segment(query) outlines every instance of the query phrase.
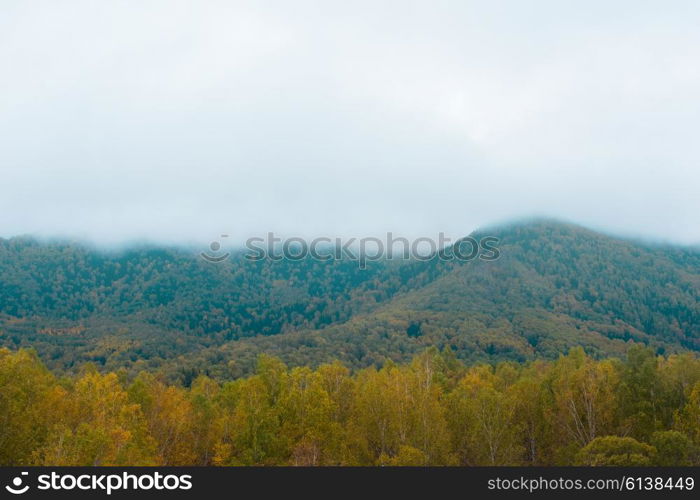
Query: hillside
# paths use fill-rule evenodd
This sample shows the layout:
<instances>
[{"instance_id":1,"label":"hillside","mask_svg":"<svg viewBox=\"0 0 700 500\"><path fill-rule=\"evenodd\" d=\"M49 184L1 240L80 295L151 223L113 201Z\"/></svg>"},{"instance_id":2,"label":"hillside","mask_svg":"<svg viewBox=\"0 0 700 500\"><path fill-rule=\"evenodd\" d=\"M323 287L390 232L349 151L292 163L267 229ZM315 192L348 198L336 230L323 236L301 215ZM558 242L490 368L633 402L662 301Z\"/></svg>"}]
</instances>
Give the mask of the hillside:
<instances>
[{"instance_id":1,"label":"hillside","mask_svg":"<svg viewBox=\"0 0 700 500\"><path fill-rule=\"evenodd\" d=\"M34 346L51 369L72 370L87 360L111 370L125 367L130 371L161 368L186 385L199 372L225 379L249 373L259 352L274 354L292 364L317 364L336 358L358 368L391 359L401 362L429 346L449 347L464 361L528 360L537 357L553 358L579 344L592 356L623 354L630 342L641 342L661 353L700 349L700 251L693 249L651 245L602 235L577 226L550 221L535 221L481 231L500 238L501 259L491 262L377 262L361 271L354 262L320 262L309 259L298 262L249 262L239 255L221 264L210 264L183 250L144 248L110 254L70 244L43 244L20 238L0 241L0 343L11 348Z\"/></svg>"}]
</instances>

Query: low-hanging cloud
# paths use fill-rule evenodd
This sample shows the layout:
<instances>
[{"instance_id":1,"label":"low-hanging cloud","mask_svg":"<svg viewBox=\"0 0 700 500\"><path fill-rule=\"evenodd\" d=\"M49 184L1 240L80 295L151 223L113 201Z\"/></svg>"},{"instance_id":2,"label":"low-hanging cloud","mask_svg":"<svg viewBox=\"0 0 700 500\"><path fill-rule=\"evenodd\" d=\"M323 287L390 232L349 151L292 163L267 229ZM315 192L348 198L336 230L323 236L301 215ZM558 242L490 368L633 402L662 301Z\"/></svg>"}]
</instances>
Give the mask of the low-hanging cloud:
<instances>
[{"instance_id":1,"label":"low-hanging cloud","mask_svg":"<svg viewBox=\"0 0 700 500\"><path fill-rule=\"evenodd\" d=\"M115 1L4 2L0 25L0 236L23 235L83 237L106 244L138 239L173 242L208 239L224 232L243 237L268 231L301 234L369 235L389 230L409 236L444 231L458 236L484 224L533 215L554 216L614 232L688 243L699 243L700 130L700 4L689 2L330 2Z\"/></svg>"}]
</instances>

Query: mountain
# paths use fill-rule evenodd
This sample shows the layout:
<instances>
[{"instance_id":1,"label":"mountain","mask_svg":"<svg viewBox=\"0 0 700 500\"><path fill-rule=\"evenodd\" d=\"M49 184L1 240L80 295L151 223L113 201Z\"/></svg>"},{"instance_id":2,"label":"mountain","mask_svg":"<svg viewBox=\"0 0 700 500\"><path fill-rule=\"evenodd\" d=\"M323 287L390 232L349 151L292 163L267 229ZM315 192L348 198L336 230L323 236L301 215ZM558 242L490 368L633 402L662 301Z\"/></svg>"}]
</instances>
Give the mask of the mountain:
<instances>
[{"instance_id":1,"label":"mountain","mask_svg":"<svg viewBox=\"0 0 700 500\"><path fill-rule=\"evenodd\" d=\"M87 360L110 370L125 368L130 372L159 369L185 384L201 372L223 379L247 374L261 351L279 356L291 364L316 364L337 358L356 368L390 360L403 361L427 347L451 348L457 357L468 362L506 360L522 361L538 357L553 358L579 344L592 356L621 355L632 342L646 343L660 353L700 349L700 250L643 243L600 234L578 226L544 219L480 230L473 237L498 236L501 257L494 261L373 261L363 270L353 261L248 261L240 254L214 265L183 249L141 248L111 254L72 244L43 244L23 237L0 241L0 344L12 347L33 346L52 369L74 370Z\"/></svg>"}]
</instances>

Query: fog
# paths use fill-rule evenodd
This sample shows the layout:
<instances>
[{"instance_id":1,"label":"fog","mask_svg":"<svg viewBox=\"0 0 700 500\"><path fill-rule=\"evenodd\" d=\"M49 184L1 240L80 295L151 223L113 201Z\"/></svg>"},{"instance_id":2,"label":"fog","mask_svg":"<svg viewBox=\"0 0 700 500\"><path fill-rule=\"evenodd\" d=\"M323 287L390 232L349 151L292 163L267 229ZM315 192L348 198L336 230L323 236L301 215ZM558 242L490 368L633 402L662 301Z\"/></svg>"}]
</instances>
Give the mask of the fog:
<instances>
[{"instance_id":1,"label":"fog","mask_svg":"<svg viewBox=\"0 0 700 500\"><path fill-rule=\"evenodd\" d=\"M339 2L3 1L0 19L0 236L78 237L100 244L120 244L136 240L170 243L208 241L226 232L236 241L257 234L367 236L389 231L408 237L444 233L460 236L478 227L522 217L550 216L619 234L684 243L700 243L700 140L700 2L622 1Z\"/></svg>"}]
</instances>

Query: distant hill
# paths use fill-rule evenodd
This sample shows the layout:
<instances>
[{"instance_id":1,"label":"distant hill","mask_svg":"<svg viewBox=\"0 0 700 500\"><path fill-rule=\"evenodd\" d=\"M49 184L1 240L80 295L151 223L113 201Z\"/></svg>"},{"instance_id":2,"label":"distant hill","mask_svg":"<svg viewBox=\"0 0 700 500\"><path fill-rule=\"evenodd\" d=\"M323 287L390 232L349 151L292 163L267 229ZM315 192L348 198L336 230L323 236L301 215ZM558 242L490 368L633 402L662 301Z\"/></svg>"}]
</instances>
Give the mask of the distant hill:
<instances>
[{"instance_id":1,"label":"distant hill","mask_svg":"<svg viewBox=\"0 0 700 500\"><path fill-rule=\"evenodd\" d=\"M0 241L0 344L12 347L33 346L51 368L71 371L87 360L111 370L163 369L172 378L186 383L199 372L226 379L248 373L258 352L275 354L292 364L315 364L337 358L357 367L391 360L402 361L429 346L449 347L464 361L528 360L537 357L554 357L578 344L595 357L624 352L631 341L650 345L660 353L700 349L700 250L646 244L603 235L574 225L542 220L482 230L474 236L496 235L502 255L497 261L446 262L436 259L426 262L379 261L362 270L351 261L321 262L312 260L251 262L237 255L220 264L207 263L192 253L175 249L143 248L110 254L70 244L42 244L24 237Z\"/></svg>"}]
</instances>

